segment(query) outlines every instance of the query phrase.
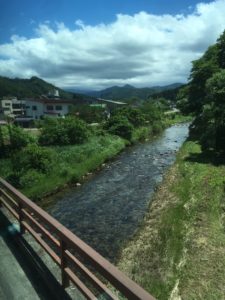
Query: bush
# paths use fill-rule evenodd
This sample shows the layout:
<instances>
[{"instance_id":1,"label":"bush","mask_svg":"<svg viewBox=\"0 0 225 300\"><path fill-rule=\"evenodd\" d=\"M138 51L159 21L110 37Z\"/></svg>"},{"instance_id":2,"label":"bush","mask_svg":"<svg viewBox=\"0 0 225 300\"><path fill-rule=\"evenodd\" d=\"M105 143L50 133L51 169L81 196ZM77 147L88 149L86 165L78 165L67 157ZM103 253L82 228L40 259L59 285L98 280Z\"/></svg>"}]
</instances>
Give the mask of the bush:
<instances>
[{"instance_id":1,"label":"bush","mask_svg":"<svg viewBox=\"0 0 225 300\"><path fill-rule=\"evenodd\" d=\"M51 150L41 147L36 144L29 144L28 146L24 148L13 156L12 161L13 169L17 172L21 172L19 173L24 174L28 170L33 169L43 173L48 173L50 170L52 165L53 159L53 153Z\"/></svg>"},{"instance_id":2,"label":"bush","mask_svg":"<svg viewBox=\"0 0 225 300\"><path fill-rule=\"evenodd\" d=\"M154 122L152 126L152 131L155 135L156 134L160 133L163 129L163 127L161 123L159 122Z\"/></svg>"},{"instance_id":3,"label":"bush","mask_svg":"<svg viewBox=\"0 0 225 300\"><path fill-rule=\"evenodd\" d=\"M114 111L113 110L112 116L114 117L119 116L127 118L130 123L135 126L140 126L144 125L145 121L144 115L141 111L140 109L136 108L129 107L126 107L118 109Z\"/></svg>"},{"instance_id":4,"label":"bush","mask_svg":"<svg viewBox=\"0 0 225 300\"><path fill-rule=\"evenodd\" d=\"M43 174L42 174L35 170L31 169L25 173L25 174L20 177L19 182L20 187L25 188L25 187L28 188L33 186L34 185L38 184L43 177Z\"/></svg>"},{"instance_id":5,"label":"bush","mask_svg":"<svg viewBox=\"0 0 225 300\"><path fill-rule=\"evenodd\" d=\"M154 122L161 121L162 119L163 113L161 108L159 104L155 102L148 102L142 106L142 110L146 120L153 124Z\"/></svg>"},{"instance_id":6,"label":"bush","mask_svg":"<svg viewBox=\"0 0 225 300\"><path fill-rule=\"evenodd\" d=\"M105 107L102 107L99 103L99 105L92 106L83 104L79 105L74 106L72 111L71 112L72 115L77 115L81 119L88 123L99 123L103 122L106 118L106 116Z\"/></svg>"},{"instance_id":7,"label":"bush","mask_svg":"<svg viewBox=\"0 0 225 300\"><path fill-rule=\"evenodd\" d=\"M39 143L43 145L61 145L78 144L82 143L87 139L88 135L88 129L87 124L83 121L77 118L71 117L67 117L64 119L46 119L43 125L39 139Z\"/></svg>"},{"instance_id":8,"label":"bush","mask_svg":"<svg viewBox=\"0 0 225 300\"><path fill-rule=\"evenodd\" d=\"M23 129L14 125L10 125L9 127L8 125L9 138L10 146L11 150L19 150L28 145L29 143L34 141L30 135L26 133Z\"/></svg>"},{"instance_id":9,"label":"bush","mask_svg":"<svg viewBox=\"0 0 225 300\"><path fill-rule=\"evenodd\" d=\"M117 116L110 118L110 120L105 124L105 128L112 134L117 135L128 140L131 140L132 136L132 133L134 129L133 125L129 122L127 118L122 116Z\"/></svg>"}]
</instances>

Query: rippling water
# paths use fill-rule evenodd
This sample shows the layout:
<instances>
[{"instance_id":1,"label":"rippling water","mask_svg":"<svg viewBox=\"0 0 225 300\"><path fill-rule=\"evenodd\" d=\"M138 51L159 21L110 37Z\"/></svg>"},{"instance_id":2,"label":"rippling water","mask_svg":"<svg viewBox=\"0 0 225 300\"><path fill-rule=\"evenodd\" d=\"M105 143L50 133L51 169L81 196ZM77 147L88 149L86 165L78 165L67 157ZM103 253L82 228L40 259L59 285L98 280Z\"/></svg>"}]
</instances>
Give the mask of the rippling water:
<instances>
[{"instance_id":1,"label":"rippling water","mask_svg":"<svg viewBox=\"0 0 225 300\"><path fill-rule=\"evenodd\" d=\"M150 142L137 145L128 149L118 156L115 161L107 164L105 168L80 187L71 189L63 194L56 195L52 204L46 209L49 213L109 260L114 261L123 243L132 236L142 221L149 204L155 188L162 179L162 176L165 171L175 160L176 153L188 135L188 124L182 124L173 126L165 130L163 134L158 138Z\"/></svg>"}]
</instances>

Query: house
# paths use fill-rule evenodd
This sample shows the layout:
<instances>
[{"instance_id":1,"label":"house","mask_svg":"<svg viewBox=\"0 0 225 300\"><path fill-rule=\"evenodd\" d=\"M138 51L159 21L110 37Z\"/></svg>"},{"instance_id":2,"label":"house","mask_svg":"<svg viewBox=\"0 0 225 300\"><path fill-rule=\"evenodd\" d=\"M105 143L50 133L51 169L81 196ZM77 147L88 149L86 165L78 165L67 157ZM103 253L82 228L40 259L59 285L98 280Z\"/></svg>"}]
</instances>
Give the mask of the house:
<instances>
[{"instance_id":1,"label":"house","mask_svg":"<svg viewBox=\"0 0 225 300\"><path fill-rule=\"evenodd\" d=\"M19 100L16 98L6 99L0 100L0 120L3 120L7 118L11 118L14 123L23 127L29 127L33 126L34 120L41 119L45 117L62 117L68 114L70 110L70 108L74 103L68 100L63 100L58 98L50 99L46 97L41 99L33 99Z\"/></svg>"},{"instance_id":2,"label":"house","mask_svg":"<svg viewBox=\"0 0 225 300\"><path fill-rule=\"evenodd\" d=\"M41 99L29 99L19 100L16 98L12 98L10 99L5 99L1 100L0 105L0 111L2 116L7 117L7 116L15 119L20 118L24 118L39 119L45 116L55 117L68 115L70 107L73 103L70 100L54 99L45 98Z\"/></svg>"},{"instance_id":3,"label":"house","mask_svg":"<svg viewBox=\"0 0 225 300\"><path fill-rule=\"evenodd\" d=\"M42 118L46 116L53 117L58 117L67 115L73 103L72 102L68 100L56 99L51 99L45 98L43 99L32 99L26 100L26 109L25 107L26 113L26 117L34 119L38 119Z\"/></svg>"},{"instance_id":4,"label":"house","mask_svg":"<svg viewBox=\"0 0 225 300\"><path fill-rule=\"evenodd\" d=\"M1 100L0 105L0 111L3 116L7 116L13 118L14 118L17 116L23 116L25 115L25 111L26 101L24 100L19 100L16 98L9 98Z\"/></svg>"}]
</instances>

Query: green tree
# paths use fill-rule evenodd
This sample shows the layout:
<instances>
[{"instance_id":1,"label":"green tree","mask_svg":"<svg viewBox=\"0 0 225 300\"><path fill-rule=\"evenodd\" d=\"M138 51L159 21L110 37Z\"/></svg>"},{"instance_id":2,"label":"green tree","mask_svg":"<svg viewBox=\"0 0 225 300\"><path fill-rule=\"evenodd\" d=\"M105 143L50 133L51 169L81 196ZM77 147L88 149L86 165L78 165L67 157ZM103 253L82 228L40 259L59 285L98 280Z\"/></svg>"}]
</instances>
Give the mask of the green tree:
<instances>
[{"instance_id":1,"label":"green tree","mask_svg":"<svg viewBox=\"0 0 225 300\"><path fill-rule=\"evenodd\" d=\"M104 127L106 129L112 134L117 135L128 140L131 140L134 128L133 126L125 116L120 115L116 115L116 116L111 117L106 123Z\"/></svg>"},{"instance_id":2,"label":"green tree","mask_svg":"<svg viewBox=\"0 0 225 300\"><path fill-rule=\"evenodd\" d=\"M224 69L225 67L225 30L222 35L221 35L217 41L218 55L218 61L219 67Z\"/></svg>"},{"instance_id":3,"label":"green tree","mask_svg":"<svg viewBox=\"0 0 225 300\"><path fill-rule=\"evenodd\" d=\"M145 123L145 118L143 113L140 108L126 107L122 107L124 108L120 108L113 111L112 115L113 117L118 116L125 117L132 125L136 127L141 126Z\"/></svg>"},{"instance_id":4,"label":"green tree","mask_svg":"<svg viewBox=\"0 0 225 300\"><path fill-rule=\"evenodd\" d=\"M54 119L47 119L43 122L43 126L41 130L41 134L39 138L39 143L42 145L63 145L76 144L83 143L87 139L88 135L88 128L86 123L80 119L75 117L70 116L70 117Z\"/></svg>"},{"instance_id":5,"label":"green tree","mask_svg":"<svg viewBox=\"0 0 225 300\"><path fill-rule=\"evenodd\" d=\"M207 119L208 120L207 124L210 129L214 129L214 136L215 142L214 146L215 150L220 151L220 150L225 151L225 70L221 70L220 72L216 73L207 81L206 85L207 97L206 101L210 104L210 113Z\"/></svg>"},{"instance_id":6,"label":"green tree","mask_svg":"<svg viewBox=\"0 0 225 300\"><path fill-rule=\"evenodd\" d=\"M31 142L34 142L34 139L20 127L13 125L9 125L8 127L10 147L11 150L19 150L26 146Z\"/></svg>"},{"instance_id":7,"label":"green tree","mask_svg":"<svg viewBox=\"0 0 225 300\"><path fill-rule=\"evenodd\" d=\"M161 122L162 118L163 111L162 110L161 106L158 102L154 101L149 101L151 102L148 102L141 107L142 111L144 115L145 120L152 124L155 122Z\"/></svg>"},{"instance_id":8,"label":"green tree","mask_svg":"<svg viewBox=\"0 0 225 300\"><path fill-rule=\"evenodd\" d=\"M193 66L191 71L189 87L189 93L188 102L186 106L186 113L195 113L196 115L200 113L203 106L205 102L206 92L205 86L208 79L215 73L219 71L218 58L218 51L217 44L213 46L209 47L205 54L199 59L193 62Z\"/></svg>"},{"instance_id":9,"label":"green tree","mask_svg":"<svg viewBox=\"0 0 225 300\"><path fill-rule=\"evenodd\" d=\"M99 123L105 120L106 116L105 112L105 108L100 105L92 106L83 104L81 105L77 105L72 109L71 114L74 115L78 116L81 119L88 123Z\"/></svg>"},{"instance_id":10,"label":"green tree","mask_svg":"<svg viewBox=\"0 0 225 300\"><path fill-rule=\"evenodd\" d=\"M41 147L36 144L29 144L28 146L24 148L20 151L14 154L12 158L12 163L14 171L19 174L23 174L30 170L30 169L38 171L42 173L48 173L51 169L51 167L53 159L53 152L49 149L42 147Z\"/></svg>"}]
</instances>

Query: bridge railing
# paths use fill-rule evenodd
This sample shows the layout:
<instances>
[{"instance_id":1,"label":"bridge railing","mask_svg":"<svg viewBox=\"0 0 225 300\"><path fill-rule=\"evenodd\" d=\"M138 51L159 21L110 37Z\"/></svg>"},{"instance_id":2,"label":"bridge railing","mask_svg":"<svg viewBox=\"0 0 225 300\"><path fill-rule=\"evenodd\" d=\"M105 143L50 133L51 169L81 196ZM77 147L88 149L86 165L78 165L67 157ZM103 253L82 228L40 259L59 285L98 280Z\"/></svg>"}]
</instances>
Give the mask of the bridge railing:
<instances>
[{"instance_id":1,"label":"bridge railing","mask_svg":"<svg viewBox=\"0 0 225 300\"><path fill-rule=\"evenodd\" d=\"M106 299L118 299L118 294L133 300L139 299L146 300L153 300L154 298L138 285L126 276L114 266L74 234L46 212L16 189L7 182L0 178L0 205L2 205L18 220L20 227L20 233L22 234L26 231L30 233L33 237L44 249L57 264L61 268L62 285L65 289L71 281L87 299L98 299L99 295L104 295ZM113 289L116 293L109 290L107 282L114 287Z\"/></svg>"}]
</instances>

